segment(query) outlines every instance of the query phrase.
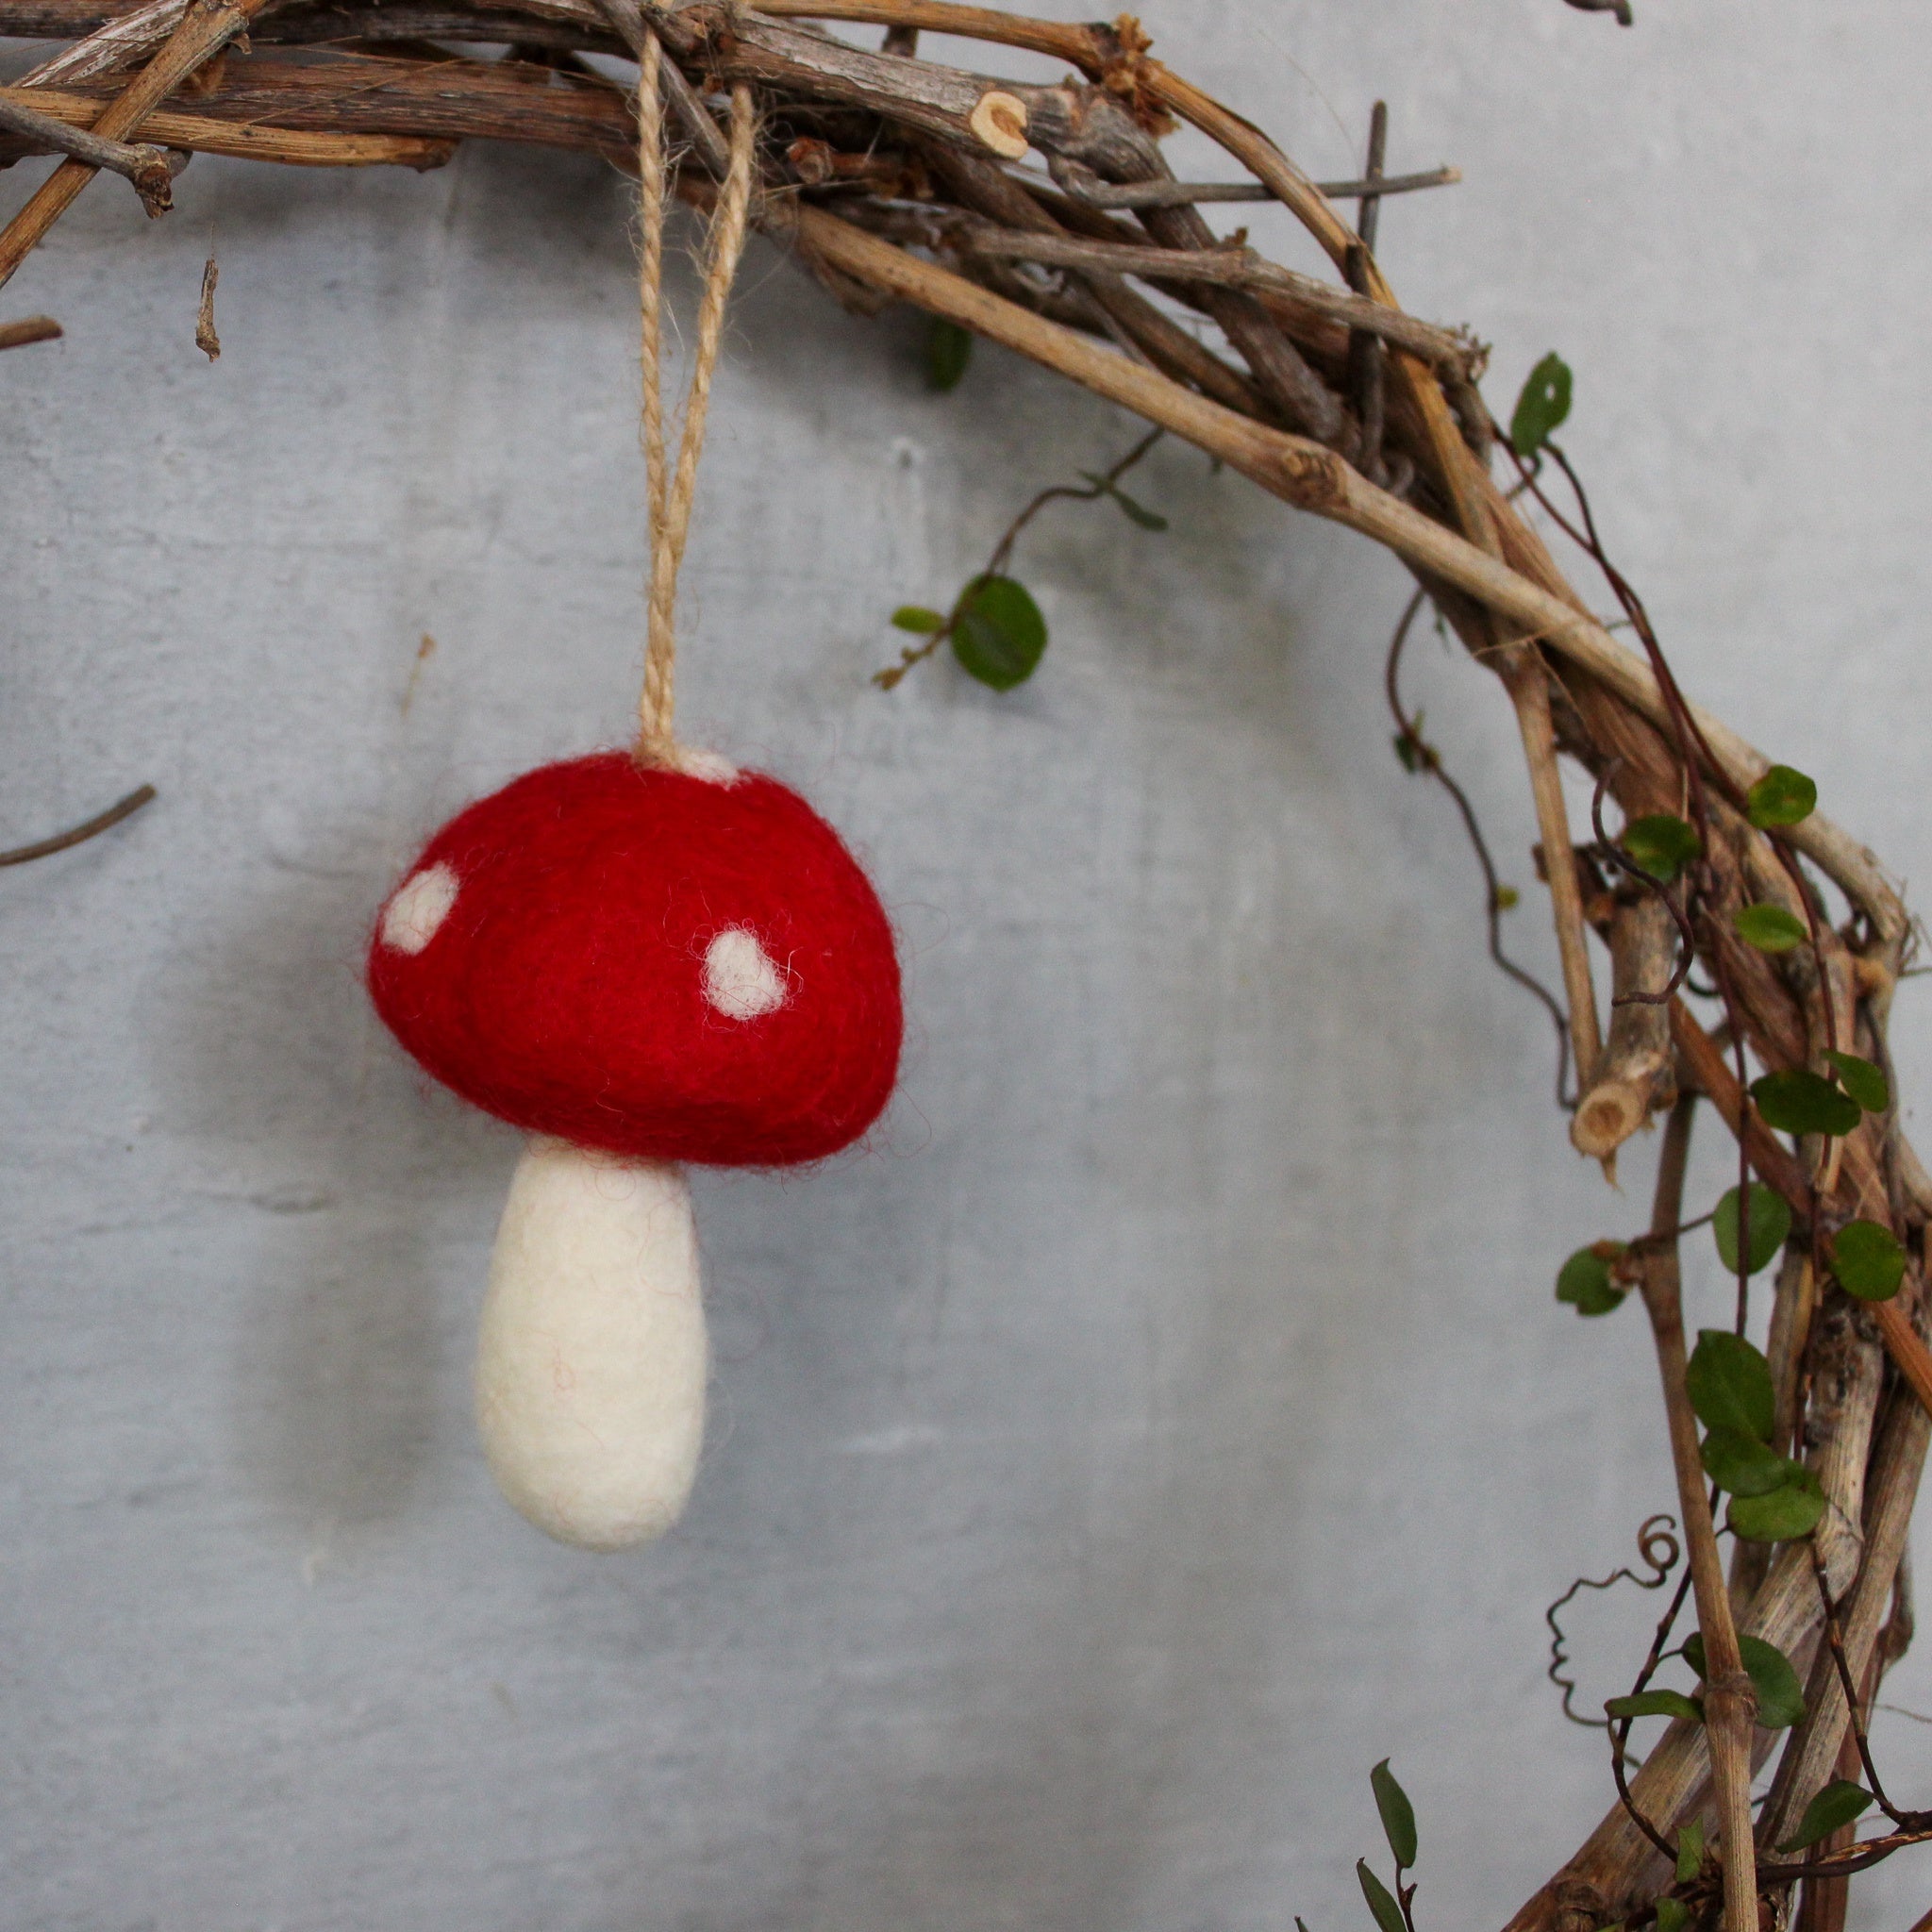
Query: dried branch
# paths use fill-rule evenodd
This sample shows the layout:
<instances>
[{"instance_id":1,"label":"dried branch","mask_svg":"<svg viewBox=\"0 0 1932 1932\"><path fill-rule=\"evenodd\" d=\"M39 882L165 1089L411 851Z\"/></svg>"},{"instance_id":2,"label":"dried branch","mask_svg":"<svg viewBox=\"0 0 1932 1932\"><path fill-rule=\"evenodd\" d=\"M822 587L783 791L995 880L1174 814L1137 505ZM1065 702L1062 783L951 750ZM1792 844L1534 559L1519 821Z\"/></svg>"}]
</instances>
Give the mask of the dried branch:
<instances>
[{"instance_id":1,"label":"dried branch","mask_svg":"<svg viewBox=\"0 0 1932 1932\"><path fill-rule=\"evenodd\" d=\"M953 238L970 253L1175 282L1190 282L1285 295L1333 320L1412 350L1433 365L1470 376L1480 367L1483 352L1457 332L1417 321L1402 311L1268 262L1247 247L1198 251L1111 244L1046 234L1016 234L975 224L956 227Z\"/></svg>"},{"instance_id":2,"label":"dried branch","mask_svg":"<svg viewBox=\"0 0 1932 1932\"><path fill-rule=\"evenodd\" d=\"M63 153L94 168L111 171L130 181L150 217L158 217L172 207L173 170L166 150L148 144L129 145L72 126L9 95L0 99L0 127L40 147Z\"/></svg>"},{"instance_id":3,"label":"dried branch","mask_svg":"<svg viewBox=\"0 0 1932 1932\"><path fill-rule=\"evenodd\" d=\"M167 147L192 153L207 153L294 166L324 167L402 166L420 172L444 165L456 151L453 140L374 133L333 133L261 125L244 119L238 110L231 119L162 108L149 116L144 125ZM35 106L68 125L93 126L103 110L103 101L84 94L36 90ZM8 153L0 143L0 158L11 158L39 150L21 144ZM18 100L18 91L0 89L0 101ZM216 101L217 108L230 108L230 101Z\"/></svg>"},{"instance_id":4,"label":"dried branch","mask_svg":"<svg viewBox=\"0 0 1932 1932\"><path fill-rule=\"evenodd\" d=\"M1191 204L1241 204L1274 201L1273 191L1258 183L1188 183L1164 181L1121 184L1097 182L1068 191L1098 208L1135 209ZM1376 197L1405 193L1460 183L1461 170L1449 165L1424 172L1315 183L1316 190L1330 200L1357 199L1372 192Z\"/></svg>"},{"instance_id":5,"label":"dried branch","mask_svg":"<svg viewBox=\"0 0 1932 1932\"><path fill-rule=\"evenodd\" d=\"M144 784L103 812L61 833L37 842L0 853L0 867L8 867L29 862L57 854L91 840L134 814L158 795L153 785Z\"/></svg>"},{"instance_id":6,"label":"dried branch","mask_svg":"<svg viewBox=\"0 0 1932 1932\"><path fill-rule=\"evenodd\" d=\"M239 34L273 0L190 0L179 24L157 56L94 121L93 134L116 142L134 133L166 96ZM65 158L0 233L0 286L6 282L99 170L86 161Z\"/></svg>"},{"instance_id":7,"label":"dried branch","mask_svg":"<svg viewBox=\"0 0 1932 1932\"><path fill-rule=\"evenodd\" d=\"M1932 1420L1921 1403L1907 1400L1891 1404L1874 1454L1866 1500L1863 1557L1845 1620L1844 1643L1856 1679L1868 1666L1896 1574L1932 1431ZM1824 1669L1815 1673L1807 1723L1793 1738L1763 1812L1759 1837L1767 1847L1775 1845L1790 1833L1813 1796L1832 1775L1848 1721L1849 1706L1827 1658Z\"/></svg>"},{"instance_id":8,"label":"dried branch","mask_svg":"<svg viewBox=\"0 0 1932 1932\"><path fill-rule=\"evenodd\" d=\"M1617 904L1610 917L1607 938L1612 964L1612 1013L1605 1055L1571 1122L1571 1141L1578 1152L1600 1160L1607 1158L1674 1096L1674 1058L1667 1008L1641 996L1655 994L1672 977L1678 936L1668 907L1659 897L1647 896Z\"/></svg>"},{"instance_id":9,"label":"dried branch","mask_svg":"<svg viewBox=\"0 0 1932 1932\"><path fill-rule=\"evenodd\" d=\"M65 333L56 319L45 316L33 316L0 325L0 351L59 338Z\"/></svg>"},{"instance_id":10,"label":"dried branch","mask_svg":"<svg viewBox=\"0 0 1932 1932\"><path fill-rule=\"evenodd\" d=\"M1660 1159L1652 1221L1653 1243L1645 1248L1641 1286L1656 1345L1695 1604L1705 1647L1705 1724L1718 1791L1720 1845L1724 1864L1725 1932L1758 1932L1755 1846L1750 1799L1752 1731L1757 1698L1742 1658L1700 1458L1697 1424L1689 1395L1676 1238L1694 1099L1687 1097L1673 1109Z\"/></svg>"}]
</instances>

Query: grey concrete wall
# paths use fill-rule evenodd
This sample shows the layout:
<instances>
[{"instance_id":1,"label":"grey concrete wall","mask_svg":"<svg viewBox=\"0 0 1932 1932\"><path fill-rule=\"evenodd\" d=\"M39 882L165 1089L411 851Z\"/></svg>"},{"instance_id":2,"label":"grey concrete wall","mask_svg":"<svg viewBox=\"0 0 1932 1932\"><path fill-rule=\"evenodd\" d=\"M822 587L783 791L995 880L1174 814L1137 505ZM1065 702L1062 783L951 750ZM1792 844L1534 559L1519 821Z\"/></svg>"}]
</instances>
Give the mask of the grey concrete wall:
<instances>
[{"instance_id":1,"label":"grey concrete wall","mask_svg":"<svg viewBox=\"0 0 1932 1932\"><path fill-rule=\"evenodd\" d=\"M1549 1298L1560 1257L1641 1214L1647 1153L1618 1199L1563 1144L1545 1020L1482 963L1475 875L1443 800L1392 759L1377 678L1404 581L1389 561L1168 447L1141 474L1167 537L1085 510L1044 521L1021 558L1055 628L1037 683L999 699L940 664L880 695L893 605L946 598L1030 491L1123 451L1131 423L996 352L948 399L923 391L911 322L851 320L759 245L746 264L686 576L687 730L805 786L866 855L905 937L911 1022L904 1088L875 1147L803 1178L707 1176L698 1187L718 1344L714 1432L688 1523L645 1554L596 1560L547 1545L493 1496L467 1420L467 1354L513 1137L413 1078L358 993L358 940L395 865L445 809L535 761L622 737L639 667L640 490L624 189L589 163L478 148L439 175L308 175L196 161L164 225L98 186L8 291L8 311L53 310L68 339L0 359L1 845L35 837L151 778L160 803L88 849L0 876L1 1925L35 1932L1270 1932L1364 1927L1351 1865L1377 1842L1365 1772L1391 1754L1421 1812L1427 1925L1496 1924L1604 1806L1602 1746L1561 1723L1543 1677L1541 1606L1578 1571L1609 1568L1670 1491L1640 1324L1581 1324ZM1541 0L1153 4L1161 47L1327 175L1352 172L1374 95L1391 102L1395 165L1461 164L1466 186L1387 209L1383 254L1411 306L1494 339L1497 406L1551 346L1578 371L1574 447L1690 688L1821 789L1907 878L1928 871L1922 625L1932 585L1922 98L1932 24L1898 6L1639 2L1636 31ZM1486 675L1422 639L1410 687L1495 831L1525 958L1551 966L1513 731ZM1608 1694L1639 1644L1647 1600L1579 1619L1587 1697ZM1889 1715L1878 1733L1903 1790L1932 1794L1932 1733ZM1857 1924L1903 1926L1924 1902L1924 1866L1873 1880ZM1932 1079L1926 993L1903 991L1896 1041L1909 1092ZM218 366L190 341L209 238L223 259ZM1932 1708L1932 1664L1910 1661L1894 1701Z\"/></svg>"}]
</instances>

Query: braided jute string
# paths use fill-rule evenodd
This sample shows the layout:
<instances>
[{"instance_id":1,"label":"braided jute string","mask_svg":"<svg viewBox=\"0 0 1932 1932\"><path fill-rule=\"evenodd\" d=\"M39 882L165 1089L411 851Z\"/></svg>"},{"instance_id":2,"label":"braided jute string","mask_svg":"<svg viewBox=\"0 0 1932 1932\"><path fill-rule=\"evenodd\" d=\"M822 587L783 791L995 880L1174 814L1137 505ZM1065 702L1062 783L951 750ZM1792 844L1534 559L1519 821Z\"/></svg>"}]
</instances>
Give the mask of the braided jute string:
<instances>
[{"instance_id":1,"label":"braided jute string","mask_svg":"<svg viewBox=\"0 0 1932 1932\"><path fill-rule=\"evenodd\" d=\"M641 763L677 764L680 757L673 727L676 646L675 617L676 581L690 526L696 475L727 300L746 234L755 136L753 101L749 86L737 83L731 92L728 168L710 224L693 362L675 475L667 477L665 422L661 390L661 282L667 175L658 82L662 55L655 36L647 36L641 53L637 103L641 187L640 358L642 381L641 438L646 466L650 568L645 660L636 756Z\"/></svg>"}]
</instances>

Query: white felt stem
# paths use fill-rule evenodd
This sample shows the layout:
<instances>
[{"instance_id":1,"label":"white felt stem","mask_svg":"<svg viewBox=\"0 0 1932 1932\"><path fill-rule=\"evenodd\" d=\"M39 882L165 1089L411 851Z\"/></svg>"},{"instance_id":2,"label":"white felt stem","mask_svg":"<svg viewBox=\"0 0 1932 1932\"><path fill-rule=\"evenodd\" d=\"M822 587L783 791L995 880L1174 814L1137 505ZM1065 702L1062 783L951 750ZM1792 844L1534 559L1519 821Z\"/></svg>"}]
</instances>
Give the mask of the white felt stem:
<instances>
[{"instance_id":1,"label":"white felt stem","mask_svg":"<svg viewBox=\"0 0 1932 1932\"><path fill-rule=\"evenodd\" d=\"M675 1164L630 1160L534 1138L518 1164L499 1228L482 1318L476 1377L476 1414L488 1461L504 1494L531 1523L561 1541L602 1552L630 1547L661 1534L680 1514L693 1482L702 1439L708 1358L695 1232L684 1172Z\"/></svg>"}]
</instances>

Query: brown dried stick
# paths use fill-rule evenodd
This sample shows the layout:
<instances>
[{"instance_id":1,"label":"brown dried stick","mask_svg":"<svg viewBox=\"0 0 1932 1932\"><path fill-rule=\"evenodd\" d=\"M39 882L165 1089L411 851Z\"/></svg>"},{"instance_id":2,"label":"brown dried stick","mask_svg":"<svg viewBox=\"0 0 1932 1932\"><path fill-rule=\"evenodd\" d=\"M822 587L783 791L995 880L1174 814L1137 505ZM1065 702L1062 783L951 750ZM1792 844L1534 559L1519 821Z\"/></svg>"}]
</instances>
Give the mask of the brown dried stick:
<instances>
[{"instance_id":1,"label":"brown dried stick","mask_svg":"<svg viewBox=\"0 0 1932 1932\"><path fill-rule=\"evenodd\" d=\"M1612 1008L1607 1045L1594 1080L1587 1084L1571 1124L1571 1141L1579 1153L1602 1160L1610 1156L1674 1095L1673 1058L1668 1008L1657 998L1672 977L1679 944L1677 926L1660 898L1648 895L1614 907L1607 937L1612 965Z\"/></svg>"},{"instance_id":2,"label":"brown dried stick","mask_svg":"<svg viewBox=\"0 0 1932 1932\"><path fill-rule=\"evenodd\" d=\"M960 244L974 254L1158 279L1204 283L1258 292L1285 294L1336 321L1409 348L1432 365L1468 375L1480 358L1474 345L1451 330L1419 321L1401 310L1270 262L1247 247L1192 250L1108 243L1052 233L1018 233L974 224L956 230Z\"/></svg>"},{"instance_id":3,"label":"brown dried stick","mask_svg":"<svg viewBox=\"0 0 1932 1932\"><path fill-rule=\"evenodd\" d=\"M148 0L120 14L101 18L97 8L94 21L83 30L84 38L27 72L19 84L28 86L86 79L131 65L161 44L179 26L189 0ZM32 33L36 23L23 22L21 30Z\"/></svg>"},{"instance_id":4,"label":"brown dried stick","mask_svg":"<svg viewBox=\"0 0 1932 1932\"><path fill-rule=\"evenodd\" d=\"M239 34L273 0L192 0L187 13L157 57L96 119L93 133L117 142L133 133L173 90ZM63 161L0 233L0 287L4 285L98 171L92 165L70 158Z\"/></svg>"},{"instance_id":5,"label":"brown dried stick","mask_svg":"<svg viewBox=\"0 0 1932 1932\"><path fill-rule=\"evenodd\" d=\"M95 167L116 173L133 184L151 218L166 213L172 205L173 172L165 149L149 144L131 145L77 128L13 97L0 97L0 127L39 146L59 152Z\"/></svg>"},{"instance_id":6,"label":"brown dried stick","mask_svg":"<svg viewBox=\"0 0 1932 1932\"><path fill-rule=\"evenodd\" d=\"M1724 1867L1725 1932L1758 1932L1755 1856L1750 1799L1751 1744L1757 1698L1743 1664L1700 1457L1697 1425L1688 1389L1677 1238L1694 1100L1688 1096L1672 1110L1660 1157L1649 1244L1644 1257L1641 1291L1653 1328L1697 1614L1706 1650L1705 1724L1717 1788L1720 1839Z\"/></svg>"},{"instance_id":7,"label":"brown dried stick","mask_svg":"<svg viewBox=\"0 0 1932 1932\"><path fill-rule=\"evenodd\" d=\"M689 80L674 59L664 58L658 63L659 90L679 127L714 180L724 181L729 170L728 149L723 135ZM599 7L633 58L642 58L646 36L655 32L646 22L637 0L598 0Z\"/></svg>"},{"instance_id":8,"label":"brown dried stick","mask_svg":"<svg viewBox=\"0 0 1932 1932\"><path fill-rule=\"evenodd\" d=\"M336 133L272 126L162 108L148 117L143 127L169 148L297 166L334 167L401 165L420 172L445 164L456 151L455 140L375 133ZM35 105L48 115L71 126L92 127L104 110L105 102L85 93L35 90ZM15 92L0 89L0 101L19 98Z\"/></svg>"},{"instance_id":9,"label":"brown dried stick","mask_svg":"<svg viewBox=\"0 0 1932 1932\"><path fill-rule=\"evenodd\" d=\"M1247 204L1274 201L1273 192L1258 182L1214 182L1193 183L1166 181L1124 184L1100 183L1075 191L1093 207L1115 209L1132 209L1185 204ZM1379 175L1315 184L1321 193L1331 200L1357 199L1372 192L1376 198L1460 183L1460 169L1444 166L1438 169L1400 175Z\"/></svg>"},{"instance_id":10,"label":"brown dried stick","mask_svg":"<svg viewBox=\"0 0 1932 1932\"><path fill-rule=\"evenodd\" d=\"M1117 272L1094 272L1083 277L1093 297L1158 368L1243 414L1260 416L1264 406L1252 385L1153 304L1131 290ZM932 142L925 157L945 188L963 204L1027 238L1072 240L1026 187L992 164L947 144Z\"/></svg>"},{"instance_id":11,"label":"brown dried stick","mask_svg":"<svg viewBox=\"0 0 1932 1932\"><path fill-rule=\"evenodd\" d=\"M1905 1546L1911 1497L1916 1494L1932 1434L1932 1419L1922 1403L1894 1402L1888 1414L1874 1460L1872 1482L1866 1507L1865 1552L1843 1622L1843 1638L1855 1680L1862 1678L1870 1661ZM1831 1775L1850 1718L1837 1674L1827 1672L1764 1808L1759 1841L1774 1847L1790 1833L1812 1798Z\"/></svg>"},{"instance_id":12,"label":"brown dried stick","mask_svg":"<svg viewBox=\"0 0 1932 1932\"><path fill-rule=\"evenodd\" d=\"M41 341L61 338L64 332L58 321L48 316L33 316L0 325L0 351Z\"/></svg>"},{"instance_id":13,"label":"brown dried stick","mask_svg":"<svg viewBox=\"0 0 1932 1932\"><path fill-rule=\"evenodd\" d=\"M1515 709L1529 774L1557 941L1579 1091L1586 1091L1595 1078L1603 1049L1594 986L1588 955L1580 889L1557 763L1547 672L1539 653L1529 646L1515 646L1505 653L1498 667Z\"/></svg>"},{"instance_id":14,"label":"brown dried stick","mask_svg":"<svg viewBox=\"0 0 1932 1932\"><path fill-rule=\"evenodd\" d=\"M153 785L143 784L104 811L75 826L40 841L0 853L0 867L8 867L37 860L71 848L92 839L134 814L158 795Z\"/></svg>"}]
</instances>

